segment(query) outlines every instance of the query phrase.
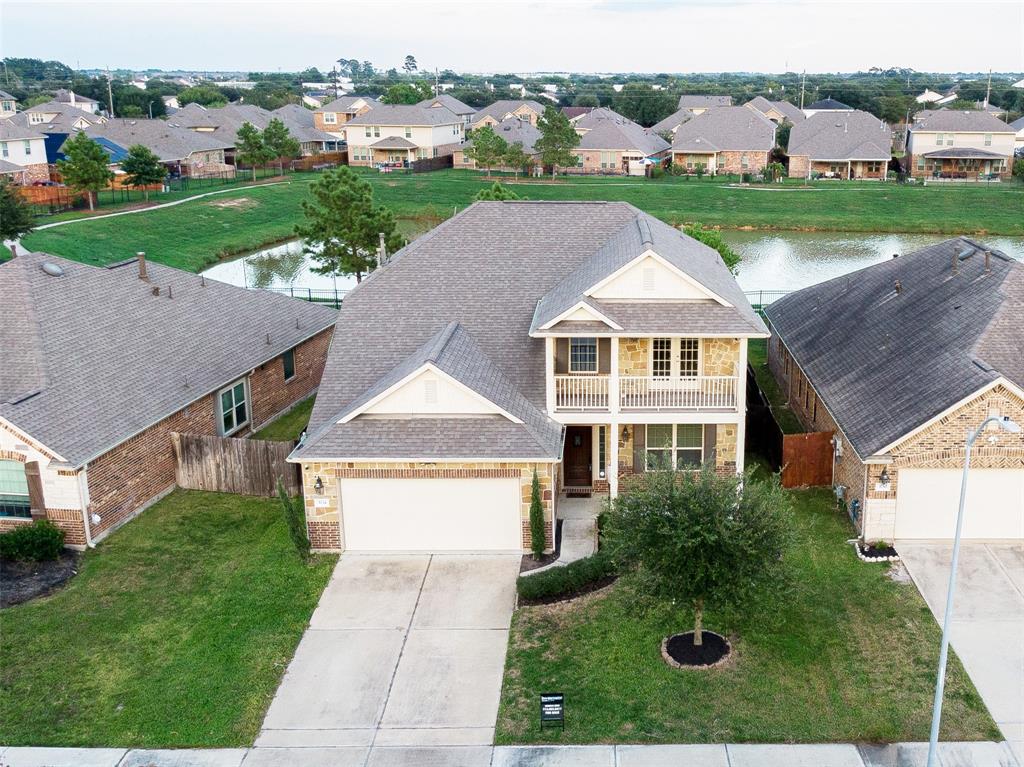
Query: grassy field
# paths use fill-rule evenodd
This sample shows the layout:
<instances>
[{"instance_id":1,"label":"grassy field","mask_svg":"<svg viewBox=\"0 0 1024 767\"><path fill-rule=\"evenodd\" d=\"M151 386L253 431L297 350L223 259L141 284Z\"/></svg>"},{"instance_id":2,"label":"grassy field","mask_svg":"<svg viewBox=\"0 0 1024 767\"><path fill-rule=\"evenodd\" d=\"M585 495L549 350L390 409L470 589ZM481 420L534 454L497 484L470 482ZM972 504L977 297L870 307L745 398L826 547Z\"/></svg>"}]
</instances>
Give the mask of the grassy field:
<instances>
[{"instance_id":1,"label":"grassy field","mask_svg":"<svg viewBox=\"0 0 1024 767\"><path fill-rule=\"evenodd\" d=\"M818 182L805 186L801 183L739 188L711 179L686 181L671 177L658 181L624 178L590 177L522 182L514 187L519 194L534 200L624 200L674 225L696 221L725 228L854 231L884 231L1024 235L1024 186L1016 182L993 185L900 186L895 184ZM153 260L196 271L226 256L241 253L290 238L313 174L289 175L289 184L262 188L250 187L169 208L114 218L91 220L33 233L23 239L26 247L98 265L121 260L142 249ZM490 183L476 172L455 170L416 175L384 175L370 171L361 171L373 185L376 199L391 208L400 219L403 232L412 238L470 204L475 194Z\"/></svg>"},{"instance_id":2,"label":"grassy field","mask_svg":"<svg viewBox=\"0 0 1024 767\"><path fill-rule=\"evenodd\" d=\"M251 435L254 439L284 441L297 440L308 424L316 397L309 397L296 405L290 410L272 423Z\"/></svg>"},{"instance_id":3,"label":"grassy field","mask_svg":"<svg viewBox=\"0 0 1024 767\"><path fill-rule=\"evenodd\" d=\"M799 543L790 558L796 579L795 594L733 624L718 615L705 615L705 628L731 634L736 657L729 667L703 672L668 668L659 654L663 637L692 627L692 616L665 603L646 607L633 595L628 579L574 604L519 608L513 618L496 738L498 743L589 742L667 743L736 742L890 742L927 740L940 630L913 584L898 584L885 576L887 566L862 564L846 541L854 533L827 490L794 491ZM957 658L949 658L942 740L1001 740L997 729ZM566 731L537 727L537 695L545 691L563 691L566 696Z\"/></svg>"},{"instance_id":4,"label":"grassy field","mask_svg":"<svg viewBox=\"0 0 1024 767\"><path fill-rule=\"evenodd\" d=\"M276 500L178 490L85 555L80 572L61 592L0 612L0 744L9 745L62 746L219 747L251 745L265 712L329 576L336 557L316 557L309 566L300 561L289 539L283 515Z\"/></svg>"}]
</instances>

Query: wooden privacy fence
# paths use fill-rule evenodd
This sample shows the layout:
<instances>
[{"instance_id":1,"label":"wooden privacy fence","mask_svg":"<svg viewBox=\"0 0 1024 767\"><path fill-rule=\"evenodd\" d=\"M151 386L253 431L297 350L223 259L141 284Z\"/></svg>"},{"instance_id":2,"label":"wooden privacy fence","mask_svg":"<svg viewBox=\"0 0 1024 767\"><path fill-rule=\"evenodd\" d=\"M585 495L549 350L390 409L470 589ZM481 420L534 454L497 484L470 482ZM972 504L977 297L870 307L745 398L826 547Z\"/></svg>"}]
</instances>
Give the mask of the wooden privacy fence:
<instances>
[{"instance_id":1,"label":"wooden privacy fence","mask_svg":"<svg viewBox=\"0 0 1024 767\"><path fill-rule=\"evenodd\" d=\"M833 478L833 448L832 443L833 431L782 435L782 465L781 480L783 487L790 488L808 486L831 485Z\"/></svg>"},{"instance_id":2,"label":"wooden privacy fence","mask_svg":"<svg viewBox=\"0 0 1024 767\"><path fill-rule=\"evenodd\" d=\"M287 463L286 459L294 447L294 443L177 433L171 434L176 463L176 483L183 488L257 496L273 497L277 492L277 480L281 479L287 492L291 495L301 494L300 468L297 464Z\"/></svg>"}]
</instances>

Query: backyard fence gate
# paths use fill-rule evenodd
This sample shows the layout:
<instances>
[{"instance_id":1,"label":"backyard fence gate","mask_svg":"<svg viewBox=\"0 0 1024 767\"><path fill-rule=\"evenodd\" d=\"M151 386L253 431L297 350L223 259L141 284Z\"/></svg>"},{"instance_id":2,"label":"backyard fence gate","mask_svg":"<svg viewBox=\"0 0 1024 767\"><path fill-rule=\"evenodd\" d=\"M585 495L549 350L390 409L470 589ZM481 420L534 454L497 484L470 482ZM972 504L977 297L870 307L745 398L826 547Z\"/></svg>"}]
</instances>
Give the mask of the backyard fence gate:
<instances>
[{"instance_id":1,"label":"backyard fence gate","mask_svg":"<svg viewBox=\"0 0 1024 767\"><path fill-rule=\"evenodd\" d=\"M285 461L296 443L178 433L171 434L176 463L176 482L181 488L269 497L276 496L278 478L282 481L287 492L293 496L301 493L300 469L298 465Z\"/></svg>"},{"instance_id":2,"label":"backyard fence gate","mask_svg":"<svg viewBox=\"0 0 1024 767\"><path fill-rule=\"evenodd\" d=\"M790 488L809 486L819 486L830 485L833 480L833 448L832 443L833 431L783 435L782 450L782 465L781 480L783 487Z\"/></svg>"}]
</instances>

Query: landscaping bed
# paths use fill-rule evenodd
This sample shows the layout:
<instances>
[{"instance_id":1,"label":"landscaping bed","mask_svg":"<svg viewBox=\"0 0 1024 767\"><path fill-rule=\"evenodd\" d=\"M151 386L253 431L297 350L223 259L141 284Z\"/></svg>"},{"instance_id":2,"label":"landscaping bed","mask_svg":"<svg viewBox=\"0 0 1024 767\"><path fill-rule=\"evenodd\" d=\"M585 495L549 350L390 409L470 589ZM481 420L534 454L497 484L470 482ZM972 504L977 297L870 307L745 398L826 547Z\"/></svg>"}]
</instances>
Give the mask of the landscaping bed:
<instances>
[{"instance_id":1,"label":"landscaping bed","mask_svg":"<svg viewBox=\"0 0 1024 767\"><path fill-rule=\"evenodd\" d=\"M795 585L789 594L751 614L730 617L707 611L703 626L729 638L733 649L727 663L718 668L687 672L669 666L660 655L664 638L694 628L690 610L640 599L629 575L590 598L554 605L519 608L513 617L496 737L498 743L898 742L927 740L940 632L914 585L892 581L884 568L864 567L847 541L853 536L848 520L838 512L828 489L792 491L797 543L789 558ZM956 656L950 654L942 732L942 740L1001 740L998 730ZM537 724L537 695L553 690L566 694L565 733Z\"/></svg>"},{"instance_id":2,"label":"landscaping bed","mask_svg":"<svg viewBox=\"0 0 1024 767\"><path fill-rule=\"evenodd\" d=\"M0 613L0 743L13 746L232 747L251 745L259 730L263 716L329 578L336 556L314 557L308 566L299 558L290 540L279 500L177 490L83 555L79 574L53 596L9 608Z\"/></svg>"},{"instance_id":3,"label":"landscaping bed","mask_svg":"<svg viewBox=\"0 0 1024 767\"><path fill-rule=\"evenodd\" d=\"M23 603L48 594L61 587L77 573L81 554L72 550L64 550L57 559L46 561L13 561L0 559L0 609Z\"/></svg>"}]
</instances>

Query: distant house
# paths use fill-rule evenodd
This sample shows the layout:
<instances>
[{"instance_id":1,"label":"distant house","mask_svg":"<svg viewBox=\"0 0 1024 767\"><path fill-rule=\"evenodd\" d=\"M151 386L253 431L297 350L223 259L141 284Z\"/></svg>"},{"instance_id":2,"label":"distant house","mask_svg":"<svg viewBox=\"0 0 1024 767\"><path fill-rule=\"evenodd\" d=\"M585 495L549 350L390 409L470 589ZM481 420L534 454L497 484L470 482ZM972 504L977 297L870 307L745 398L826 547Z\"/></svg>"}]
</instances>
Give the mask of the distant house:
<instances>
[{"instance_id":1,"label":"distant house","mask_svg":"<svg viewBox=\"0 0 1024 767\"><path fill-rule=\"evenodd\" d=\"M77 109L94 114L99 114L100 110L100 104L97 100L77 94L73 91L68 89L59 89L56 92L53 100L59 103L66 104Z\"/></svg>"},{"instance_id":2,"label":"distant house","mask_svg":"<svg viewBox=\"0 0 1024 767\"><path fill-rule=\"evenodd\" d=\"M49 168L46 154L45 137L39 130L23 127L8 120L1 120L0 125L0 174L20 185L28 185L38 181L49 181Z\"/></svg>"},{"instance_id":3,"label":"distant house","mask_svg":"<svg viewBox=\"0 0 1024 767\"><path fill-rule=\"evenodd\" d=\"M938 102L943 98L943 95L930 89L925 89L922 93L915 97L916 104L930 104Z\"/></svg>"},{"instance_id":4,"label":"distant house","mask_svg":"<svg viewBox=\"0 0 1024 767\"><path fill-rule=\"evenodd\" d=\"M830 97L813 102L802 110L807 117L811 117L816 114L823 112L829 113L854 111L852 107Z\"/></svg>"},{"instance_id":5,"label":"distant house","mask_svg":"<svg viewBox=\"0 0 1024 767\"><path fill-rule=\"evenodd\" d=\"M696 95L684 94L679 97L678 106L680 110L687 110L694 114L700 114L714 107L732 106L732 96L712 95Z\"/></svg>"},{"instance_id":6,"label":"distant house","mask_svg":"<svg viewBox=\"0 0 1024 767\"><path fill-rule=\"evenodd\" d=\"M672 140L672 163L691 172L700 164L709 174L728 173L760 173L766 166L775 143L776 124L760 111L743 106L713 108L695 116L677 129Z\"/></svg>"},{"instance_id":7,"label":"distant house","mask_svg":"<svg viewBox=\"0 0 1024 767\"><path fill-rule=\"evenodd\" d=\"M107 118L67 104L52 101L31 107L9 119L14 124L40 132L45 136L46 161L52 165L64 157L60 150L67 138L74 132L96 124L102 124Z\"/></svg>"},{"instance_id":8,"label":"distant house","mask_svg":"<svg viewBox=\"0 0 1024 767\"><path fill-rule=\"evenodd\" d=\"M161 265L133 260L103 268L34 252L0 264L0 292L4 297L4 320L0 325L0 345L9 364L0 365L0 530L9 530L37 519L48 519L66 532L65 544L82 549L99 541L175 487L175 465L171 432L241 437L266 424L315 391L319 385L336 316L335 310L262 290L248 290Z\"/></svg>"},{"instance_id":9,"label":"distant house","mask_svg":"<svg viewBox=\"0 0 1024 767\"><path fill-rule=\"evenodd\" d=\"M477 110L452 96L442 93L439 95L419 102L418 106L429 108L445 108L460 117L463 121L466 128L468 128L473 117Z\"/></svg>"},{"instance_id":10,"label":"distant house","mask_svg":"<svg viewBox=\"0 0 1024 767\"><path fill-rule=\"evenodd\" d=\"M1024 117L1022 117L1011 123L1010 126L1015 132L1015 151L1018 153L1024 150Z\"/></svg>"},{"instance_id":11,"label":"distant house","mask_svg":"<svg viewBox=\"0 0 1024 767\"><path fill-rule=\"evenodd\" d=\"M151 150L167 168L169 175L191 177L210 177L232 172L234 168L226 162L226 153L233 149L234 144L214 134L197 132L157 119L119 119L87 127L84 131L87 136L97 142L110 156L111 164L116 166L123 160L132 146L141 145Z\"/></svg>"},{"instance_id":12,"label":"distant house","mask_svg":"<svg viewBox=\"0 0 1024 767\"><path fill-rule=\"evenodd\" d=\"M777 101L770 101L762 96L758 96L743 105L756 110L763 114L776 124L780 124L785 121L795 124L806 119L806 115L795 105L785 100Z\"/></svg>"},{"instance_id":13,"label":"distant house","mask_svg":"<svg viewBox=\"0 0 1024 767\"><path fill-rule=\"evenodd\" d=\"M787 154L789 158L789 178L811 178L817 176L840 179L885 179L892 148L892 130L886 123L873 115L859 110L822 111L793 126L790 133Z\"/></svg>"},{"instance_id":14,"label":"distant house","mask_svg":"<svg viewBox=\"0 0 1024 767\"><path fill-rule=\"evenodd\" d=\"M499 100L483 108L471 117L470 127L474 129L487 125L493 126L510 117L517 117L521 119L526 119L535 126L545 110L545 106L534 100Z\"/></svg>"},{"instance_id":15,"label":"distant house","mask_svg":"<svg viewBox=\"0 0 1024 767\"><path fill-rule=\"evenodd\" d=\"M659 160L667 156L671 145L655 132L645 128L609 109L602 108L580 118L575 124L576 131L581 135L580 144L572 151L577 159L577 166L562 168L564 172L572 174L588 174L592 173L609 174L644 174L643 163L648 160Z\"/></svg>"},{"instance_id":16,"label":"distant house","mask_svg":"<svg viewBox=\"0 0 1024 767\"><path fill-rule=\"evenodd\" d=\"M593 111L597 107L585 107L569 106L567 107L562 107L561 111L571 122Z\"/></svg>"},{"instance_id":17,"label":"distant house","mask_svg":"<svg viewBox=\"0 0 1024 767\"><path fill-rule=\"evenodd\" d=\"M907 149L907 166L912 176L957 179L976 179L980 176L1010 177L1015 146L1015 129L986 111L941 109L918 112L910 125Z\"/></svg>"},{"instance_id":18,"label":"distant house","mask_svg":"<svg viewBox=\"0 0 1024 767\"><path fill-rule=\"evenodd\" d=\"M261 130L265 129L271 120L276 118L285 124L291 134L300 144L301 154L306 155L335 149L339 143L336 135L315 129L315 114L298 105L290 105L271 111L255 105L234 103L221 107L205 107L193 103L177 111L168 119L169 123L200 133L212 133L229 145L228 160L233 159L239 129L246 121Z\"/></svg>"},{"instance_id":19,"label":"distant house","mask_svg":"<svg viewBox=\"0 0 1024 767\"><path fill-rule=\"evenodd\" d=\"M17 99L7 92L0 90L0 119L6 119L16 114L17 110Z\"/></svg>"},{"instance_id":20,"label":"distant house","mask_svg":"<svg viewBox=\"0 0 1024 767\"><path fill-rule=\"evenodd\" d=\"M659 135L674 135L680 126L695 116L693 112L688 109L680 109L652 126L651 130Z\"/></svg>"},{"instance_id":21,"label":"distant house","mask_svg":"<svg viewBox=\"0 0 1024 767\"><path fill-rule=\"evenodd\" d=\"M309 155L327 151L338 151L341 143L335 135L315 128L315 115L313 111L299 104L288 104L269 112L271 119L276 118L281 120L300 144L300 148L303 155Z\"/></svg>"},{"instance_id":22,"label":"distant house","mask_svg":"<svg viewBox=\"0 0 1024 767\"><path fill-rule=\"evenodd\" d=\"M407 167L415 160L450 155L463 145L465 138L464 120L444 107L425 107L417 105L381 105L348 121L345 127L349 164L353 166L370 166L385 165Z\"/></svg>"},{"instance_id":23,"label":"distant house","mask_svg":"<svg viewBox=\"0 0 1024 767\"><path fill-rule=\"evenodd\" d=\"M539 129L528 120L515 117L510 117L494 126L489 127L509 145L520 144L524 152L536 162L538 158L538 153L534 145L541 135ZM467 150L472 147L473 142L471 137L467 142L453 152L453 167L458 168L472 169L478 167L474 159L467 155ZM493 167L493 169L513 171L513 169L502 165ZM522 171L522 168L516 168L515 171Z\"/></svg>"},{"instance_id":24,"label":"distant house","mask_svg":"<svg viewBox=\"0 0 1024 767\"><path fill-rule=\"evenodd\" d=\"M349 95L333 100L314 111L314 127L318 130L326 132L340 139L345 139L343 126L353 118L363 114L380 105L378 101L372 98L364 96Z\"/></svg>"}]
</instances>

